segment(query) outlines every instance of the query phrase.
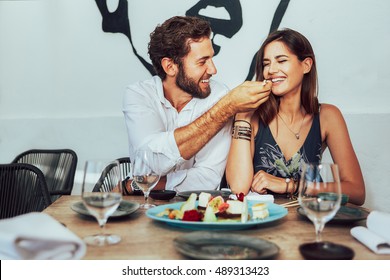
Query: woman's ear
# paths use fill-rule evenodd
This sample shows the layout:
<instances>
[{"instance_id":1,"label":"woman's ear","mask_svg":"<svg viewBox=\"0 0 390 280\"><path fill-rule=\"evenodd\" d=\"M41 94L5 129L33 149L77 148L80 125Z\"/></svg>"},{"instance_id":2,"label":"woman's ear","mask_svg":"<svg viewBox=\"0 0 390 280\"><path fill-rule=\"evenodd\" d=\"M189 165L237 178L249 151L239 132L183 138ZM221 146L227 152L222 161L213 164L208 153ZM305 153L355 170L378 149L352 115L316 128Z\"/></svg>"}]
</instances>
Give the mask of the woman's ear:
<instances>
[{"instance_id":1,"label":"woman's ear","mask_svg":"<svg viewBox=\"0 0 390 280\"><path fill-rule=\"evenodd\" d=\"M164 57L161 61L161 65L167 75L168 76L172 77L176 75L177 70L177 66L173 61L171 58L168 58Z\"/></svg>"},{"instance_id":2,"label":"woman's ear","mask_svg":"<svg viewBox=\"0 0 390 280\"><path fill-rule=\"evenodd\" d=\"M304 74L306 74L310 72L313 62L312 58L309 57L303 60L304 71Z\"/></svg>"}]
</instances>

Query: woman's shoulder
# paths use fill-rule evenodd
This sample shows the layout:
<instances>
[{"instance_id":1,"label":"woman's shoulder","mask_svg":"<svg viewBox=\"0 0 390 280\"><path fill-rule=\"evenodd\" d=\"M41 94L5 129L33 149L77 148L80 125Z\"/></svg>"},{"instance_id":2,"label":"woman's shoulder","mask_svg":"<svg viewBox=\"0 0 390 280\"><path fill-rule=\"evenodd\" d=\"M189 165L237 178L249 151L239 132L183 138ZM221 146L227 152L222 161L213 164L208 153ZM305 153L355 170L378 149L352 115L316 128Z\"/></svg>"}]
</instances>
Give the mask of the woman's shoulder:
<instances>
[{"instance_id":1,"label":"woman's shoulder","mask_svg":"<svg viewBox=\"0 0 390 280\"><path fill-rule=\"evenodd\" d=\"M336 114L336 115L340 114L341 116L341 112L340 109L336 106L332 104L322 103L321 102L320 111L320 115L323 116L331 116Z\"/></svg>"},{"instance_id":2,"label":"woman's shoulder","mask_svg":"<svg viewBox=\"0 0 390 280\"><path fill-rule=\"evenodd\" d=\"M322 125L325 124L335 124L340 121L343 121L343 116L340 110L337 106L330 104L322 103L320 109L320 120Z\"/></svg>"}]
</instances>

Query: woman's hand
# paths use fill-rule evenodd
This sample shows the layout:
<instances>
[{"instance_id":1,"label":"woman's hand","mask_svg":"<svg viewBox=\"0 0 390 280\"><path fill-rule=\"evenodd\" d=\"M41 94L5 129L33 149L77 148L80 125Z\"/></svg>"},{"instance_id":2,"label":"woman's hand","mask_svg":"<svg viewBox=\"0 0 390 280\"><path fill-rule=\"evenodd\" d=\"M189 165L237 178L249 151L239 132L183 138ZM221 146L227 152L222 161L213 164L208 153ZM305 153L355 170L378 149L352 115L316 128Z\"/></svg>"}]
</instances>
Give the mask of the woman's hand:
<instances>
[{"instance_id":1,"label":"woman's hand","mask_svg":"<svg viewBox=\"0 0 390 280\"><path fill-rule=\"evenodd\" d=\"M266 194L268 189L269 190L273 192L282 194L286 192L286 182L284 178L280 178L269 174L266 172L262 170L261 170L255 174L252 182L251 189L254 192L256 192L260 194Z\"/></svg>"}]
</instances>

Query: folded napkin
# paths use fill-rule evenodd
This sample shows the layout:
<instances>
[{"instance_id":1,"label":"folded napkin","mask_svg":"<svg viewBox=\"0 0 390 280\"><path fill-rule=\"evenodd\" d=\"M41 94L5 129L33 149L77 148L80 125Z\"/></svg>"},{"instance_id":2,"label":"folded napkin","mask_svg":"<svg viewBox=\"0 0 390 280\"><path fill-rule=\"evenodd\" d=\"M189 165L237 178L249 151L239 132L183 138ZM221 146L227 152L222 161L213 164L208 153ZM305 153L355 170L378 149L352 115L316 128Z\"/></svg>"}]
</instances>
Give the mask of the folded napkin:
<instances>
[{"instance_id":1,"label":"folded napkin","mask_svg":"<svg viewBox=\"0 0 390 280\"><path fill-rule=\"evenodd\" d=\"M45 213L34 212L7 219L0 220L0 259L58 259L62 260L69 259L80 259L86 254L86 245L80 238L49 215Z\"/></svg>"},{"instance_id":2,"label":"folded napkin","mask_svg":"<svg viewBox=\"0 0 390 280\"><path fill-rule=\"evenodd\" d=\"M372 211L368 216L366 221L367 227L359 226L351 229L351 235L353 236L362 243L370 249L377 254L390 254L390 213L388 213L377 211Z\"/></svg>"},{"instance_id":3,"label":"folded napkin","mask_svg":"<svg viewBox=\"0 0 390 280\"><path fill-rule=\"evenodd\" d=\"M251 192L251 190L246 196L248 201L266 202L274 203L274 196L270 194L262 194L264 195L255 192ZM237 199L236 195L234 194L230 194L229 198L232 199Z\"/></svg>"}]
</instances>

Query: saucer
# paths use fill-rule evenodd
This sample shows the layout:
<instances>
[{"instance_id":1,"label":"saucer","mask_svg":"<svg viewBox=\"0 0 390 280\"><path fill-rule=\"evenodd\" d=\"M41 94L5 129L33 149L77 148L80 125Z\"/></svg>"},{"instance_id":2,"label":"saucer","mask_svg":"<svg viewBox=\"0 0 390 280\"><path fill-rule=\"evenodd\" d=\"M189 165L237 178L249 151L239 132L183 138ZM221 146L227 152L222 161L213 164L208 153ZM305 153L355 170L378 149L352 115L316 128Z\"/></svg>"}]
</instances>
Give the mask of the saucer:
<instances>
[{"instance_id":1,"label":"saucer","mask_svg":"<svg viewBox=\"0 0 390 280\"><path fill-rule=\"evenodd\" d=\"M176 196L176 192L172 190L152 190L149 194L150 197L155 200L164 200L166 201L171 199L175 197Z\"/></svg>"},{"instance_id":2,"label":"saucer","mask_svg":"<svg viewBox=\"0 0 390 280\"><path fill-rule=\"evenodd\" d=\"M180 236L174 239L174 244L177 250L184 255L192 259L215 260L228 260L251 259L272 259L279 253L279 247L274 243L263 239L237 234L210 232L204 231L200 231L198 232L194 232Z\"/></svg>"},{"instance_id":3,"label":"saucer","mask_svg":"<svg viewBox=\"0 0 390 280\"><path fill-rule=\"evenodd\" d=\"M299 250L303 256L307 259L316 260L349 260L353 259L354 255L354 251L350 248L342 245L329 242L315 242L311 243L306 243L299 246Z\"/></svg>"}]
</instances>

